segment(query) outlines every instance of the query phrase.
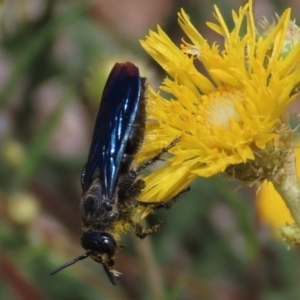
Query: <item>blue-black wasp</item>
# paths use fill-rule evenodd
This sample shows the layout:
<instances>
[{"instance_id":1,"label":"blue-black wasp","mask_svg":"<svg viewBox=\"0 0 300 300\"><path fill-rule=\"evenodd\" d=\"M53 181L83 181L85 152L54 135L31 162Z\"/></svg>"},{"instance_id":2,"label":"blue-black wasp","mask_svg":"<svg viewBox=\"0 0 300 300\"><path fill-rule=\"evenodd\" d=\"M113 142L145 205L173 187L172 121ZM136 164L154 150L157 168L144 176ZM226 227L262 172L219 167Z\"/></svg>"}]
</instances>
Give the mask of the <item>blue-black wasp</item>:
<instances>
[{"instance_id":1,"label":"blue-black wasp","mask_svg":"<svg viewBox=\"0 0 300 300\"><path fill-rule=\"evenodd\" d=\"M146 118L145 78L140 77L139 70L133 63L115 63L104 88L96 121L88 159L81 176L82 194L80 205L83 233L81 239L81 245L87 252L75 259L61 266L50 273L52 275L80 260L90 257L102 265L112 284L116 285L113 275L117 276L121 274L114 269L114 256L119 245L118 243L119 237L131 227L135 229L136 235L141 238L157 231L161 223L147 229L134 217L138 205L148 205L155 209L164 207L169 208L174 201L156 204L140 203L137 198L144 187L144 181L138 178L140 172L159 158L178 141L176 140L152 158L136 168L132 163L135 155L143 143Z\"/></svg>"}]
</instances>

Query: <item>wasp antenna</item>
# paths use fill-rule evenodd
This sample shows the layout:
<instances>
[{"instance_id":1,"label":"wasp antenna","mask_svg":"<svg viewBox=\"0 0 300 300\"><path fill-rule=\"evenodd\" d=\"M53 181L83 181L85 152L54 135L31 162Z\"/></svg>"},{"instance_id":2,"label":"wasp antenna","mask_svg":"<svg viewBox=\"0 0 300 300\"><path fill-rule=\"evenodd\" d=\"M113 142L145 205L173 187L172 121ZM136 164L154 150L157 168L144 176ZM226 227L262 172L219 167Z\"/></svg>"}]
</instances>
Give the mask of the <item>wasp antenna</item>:
<instances>
[{"instance_id":1,"label":"wasp antenna","mask_svg":"<svg viewBox=\"0 0 300 300\"><path fill-rule=\"evenodd\" d=\"M57 273L63 269L67 267L76 263L77 262L86 258L91 254L87 252L88 253L85 253L74 259L60 266L48 274L53 275Z\"/></svg>"},{"instance_id":2,"label":"wasp antenna","mask_svg":"<svg viewBox=\"0 0 300 300\"><path fill-rule=\"evenodd\" d=\"M111 283L115 286L116 286L116 283L114 278L112 274L109 270L106 264L104 263L102 263L104 270L108 277Z\"/></svg>"}]
</instances>

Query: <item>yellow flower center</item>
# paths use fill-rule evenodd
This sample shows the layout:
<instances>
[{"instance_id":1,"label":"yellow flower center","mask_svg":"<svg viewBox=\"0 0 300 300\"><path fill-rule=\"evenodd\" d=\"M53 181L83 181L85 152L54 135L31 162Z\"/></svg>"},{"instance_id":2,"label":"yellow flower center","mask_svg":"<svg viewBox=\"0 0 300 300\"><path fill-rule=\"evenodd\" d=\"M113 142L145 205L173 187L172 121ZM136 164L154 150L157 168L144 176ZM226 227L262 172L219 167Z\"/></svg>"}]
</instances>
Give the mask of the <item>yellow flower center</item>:
<instances>
[{"instance_id":1,"label":"yellow flower center","mask_svg":"<svg viewBox=\"0 0 300 300\"><path fill-rule=\"evenodd\" d=\"M203 125L208 128L215 127L222 127L228 130L230 129L230 124L233 120L238 123L241 121L239 114L236 109L235 103L244 103L244 95L242 91L234 89L226 88L221 88L216 92L212 93L208 95L203 95L201 98L201 105L199 105L199 110L198 121Z\"/></svg>"}]
</instances>

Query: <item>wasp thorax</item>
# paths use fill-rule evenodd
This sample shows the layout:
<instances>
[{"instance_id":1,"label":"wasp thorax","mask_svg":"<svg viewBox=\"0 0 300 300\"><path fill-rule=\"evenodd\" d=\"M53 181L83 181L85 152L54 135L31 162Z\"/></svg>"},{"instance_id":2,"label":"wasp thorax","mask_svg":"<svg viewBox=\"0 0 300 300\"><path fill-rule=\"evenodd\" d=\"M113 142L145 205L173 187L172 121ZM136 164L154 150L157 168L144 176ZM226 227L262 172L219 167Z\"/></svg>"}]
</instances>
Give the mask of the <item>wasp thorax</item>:
<instances>
[{"instance_id":1,"label":"wasp thorax","mask_svg":"<svg viewBox=\"0 0 300 300\"><path fill-rule=\"evenodd\" d=\"M83 248L94 253L107 254L108 256L112 256L114 255L117 248L117 244L113 236L107 233L100 233L95 231L89 230L82 235L81 240L81 244Z\"/></svg>"}]
</instances>

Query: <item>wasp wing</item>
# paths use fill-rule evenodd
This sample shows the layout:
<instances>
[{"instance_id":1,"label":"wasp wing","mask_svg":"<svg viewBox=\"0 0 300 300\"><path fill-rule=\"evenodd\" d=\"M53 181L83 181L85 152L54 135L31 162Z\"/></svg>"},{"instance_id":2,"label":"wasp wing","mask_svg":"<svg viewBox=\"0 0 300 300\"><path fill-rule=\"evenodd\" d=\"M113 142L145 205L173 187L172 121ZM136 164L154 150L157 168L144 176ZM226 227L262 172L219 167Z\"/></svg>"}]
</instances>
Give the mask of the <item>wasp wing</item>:
<instances>
[{"instance_id":1,"label":"wasp wing","mask_svg":"<svg viewBox=\"0 0 300 300\"><path fill-rule=\"evenodd\" d=\"M88 159L83 172L81 180L84 194L91 184L96 172L99 172L99 176L102 192L104 198L112 199L117 185L120 171L120 166L125 150L126 144L138 110L139 100L142 92L141 81L138 68L130 62L124 63L116 63L113 68L107 80L103 93L94 129L93 137Z\"/></svg>"}]
</instances>

